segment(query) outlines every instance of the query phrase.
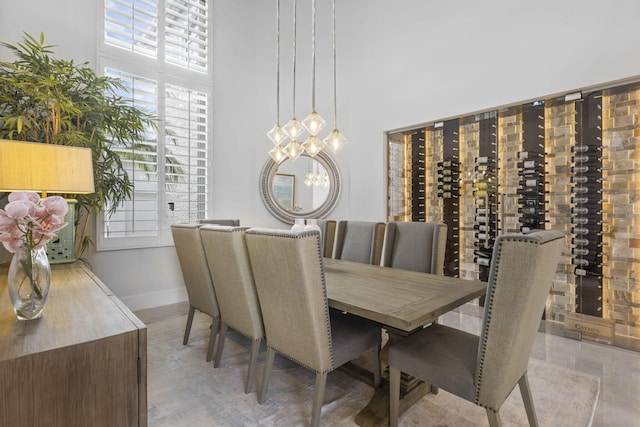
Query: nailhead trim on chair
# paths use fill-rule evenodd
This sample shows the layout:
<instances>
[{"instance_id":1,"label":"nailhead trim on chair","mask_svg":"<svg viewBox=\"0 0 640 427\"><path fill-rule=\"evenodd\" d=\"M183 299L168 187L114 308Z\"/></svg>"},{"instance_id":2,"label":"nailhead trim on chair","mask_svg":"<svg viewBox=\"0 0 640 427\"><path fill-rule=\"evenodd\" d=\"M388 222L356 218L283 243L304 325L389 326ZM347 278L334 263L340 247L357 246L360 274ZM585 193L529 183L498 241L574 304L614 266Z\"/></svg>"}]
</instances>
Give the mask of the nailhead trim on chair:
<instances>
[{"instance_id":1,"label":"nailhead trim on chair","mask_svg":"<svg viewBox=\"0 0 640 427\"><path fill-rule=\"evenodd\" d=\"M495 293L495 286L492 286L491 293L485 300L486 308L487 311L486 320L482 334L483 340L481 344L482 349L478 366L478 371L476 381L476 389L475 404L490 410L494 412L498 412L498 409L479 404L479 392L481 387L483 375L483 366L486 348L486 342L488 339L489 326L491 322L491 317ZM526 242L534 244L541 244L538 242L527 239L524 239L520 237L509 237L501 240L494 261L494 268L491 273L495 274L499 268L500 257L502 250L502 242L509 241L515 241Z\"/></svg>"},{"instance_id":2,"label":"nailhead trim on chair","mask_svg":"<svg viewBox=\"0 0 640 427\"><path fill-rule=\"evenodd\" d=\"M320 243L320 233L316 230L302 231L296 234L289 232L279 232L276 230L258 229L262 231L267 231L266 235L278 237L285 237L297 239L303 238L316 237L317 235L317 242L318 256L321 267L321 277L323 285L323 291L325 303L325 318L328 330L327 331L329 338L330 369L322 371L318 371L297 360L289 355L276 350L277 352L293 361L311 371L322 373L330 372L334 370L334 362L332 345L330 320L328 304L326 303L327 299L326 284L325 278L321 244Z\"/></svg>"}]
</instances>

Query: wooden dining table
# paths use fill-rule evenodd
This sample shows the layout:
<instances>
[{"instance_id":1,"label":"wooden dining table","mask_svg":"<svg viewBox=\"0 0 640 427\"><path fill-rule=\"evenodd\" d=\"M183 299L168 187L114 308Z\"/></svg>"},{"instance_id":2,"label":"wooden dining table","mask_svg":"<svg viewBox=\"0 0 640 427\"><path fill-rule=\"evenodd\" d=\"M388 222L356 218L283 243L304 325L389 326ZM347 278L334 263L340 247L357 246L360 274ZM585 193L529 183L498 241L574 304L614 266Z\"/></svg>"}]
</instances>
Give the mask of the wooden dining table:
<instances>
[{"instance_id":1,"label":"wooden dining table","mask_svg":"<svg viewBox=\"0 0 640 427\"><path fill-rule=\"evenodd\" d=\"M330 307L377 322L387 331L389 338L381 353L381 361L386 364L388 346L421 329L425 326L437 320L439 316L479 297L486 293L487 284L484 282L378 266L354 262L325 258L324 263L328 302ZM382 387L378 389L367 406L356 417L356 424L363 426L388 426L388 383ZM404 411L432 389L429 385L403 374L402 381L400 411Z\"/></svg>"}]
</instances>

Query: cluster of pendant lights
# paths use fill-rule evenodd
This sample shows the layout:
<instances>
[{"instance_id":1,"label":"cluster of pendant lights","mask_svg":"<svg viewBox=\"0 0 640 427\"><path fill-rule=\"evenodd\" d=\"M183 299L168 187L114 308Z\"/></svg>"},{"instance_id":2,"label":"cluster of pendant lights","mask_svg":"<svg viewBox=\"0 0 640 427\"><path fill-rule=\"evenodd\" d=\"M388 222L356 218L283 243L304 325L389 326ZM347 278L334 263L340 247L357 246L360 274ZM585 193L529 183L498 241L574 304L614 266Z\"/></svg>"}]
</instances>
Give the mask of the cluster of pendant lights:
<instances>
[{"instance_id":1,"label":"cluster of pendant lights","mask_svg":"<svg viewBox=\"0 0 640 427\"><path fill-rule=\"evenodd\" d=\"M315 106L315 45L316 23L316 0L312 0L312 98L311 113L301 122L296 119L295 114L296 38L296 0L293 1L293 118L281 128L279 121L280 66L280 0L276 0L276 125L266 134L275 145L268 153L277 164L288 158L294 161L305 151L308 156L313 157L327 147L336 153L346 144L347 140L337 127L336 88L336 48L335 25L335 0L332 0L333 70L334 95L334 129L322 140L317 136L327 123L317 112Z\"/></svg>"}]
</instances>

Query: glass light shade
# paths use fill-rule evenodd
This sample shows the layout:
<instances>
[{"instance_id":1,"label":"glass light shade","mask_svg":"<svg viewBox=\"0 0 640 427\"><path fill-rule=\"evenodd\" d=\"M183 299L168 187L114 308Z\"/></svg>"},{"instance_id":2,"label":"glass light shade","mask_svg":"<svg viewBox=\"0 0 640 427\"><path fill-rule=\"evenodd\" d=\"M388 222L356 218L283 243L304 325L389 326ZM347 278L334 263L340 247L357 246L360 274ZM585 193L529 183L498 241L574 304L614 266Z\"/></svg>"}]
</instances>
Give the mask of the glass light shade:
<instances>
[{"instance_id":1,"label":"glass light shade","mask_svg":"<svg viewBox=\"0 0 640 427\"><path fill-rule=\"evenodd\" d=\"M294 117L284 126L284 130L291 140L302 140L302 135L305 131L305 129L301 123Z\"/></svg>"},{"instance_id":2,"label":"glass light shade","mask_svg":"<svg viewBox=\"0 0 640 427\"><path fill-rule=\"evenodd\" d=\"M276 145L274 148L269 151L269 154L276 164L280 163L287 158L287 155L283 149L280 145Z\"/></svg>"},{"instance_id":3,"label":"glass light shade","mask_svg":"<svg viewBox=\"0 0 640 427\"><path fill-rule=\"evenodd\" d=\"M302 122L302 124L307 131L308 131L310 135L315 136L323 129L326 123L325 120L316 112L314 111L308 115Z\"/></svg>"},{"instance_id":4,"label":"glass light shade","mask_svg":"<svg viewBox=\"0 0 640 427\"><path fill-rule=\"evenodd\" d=\"M348 142L346 138L338 129L334 129L323 141L334 153L338 153L343 147Z\"/></svg>"},{"instance_id":5,"label":"glass light shade","mask_svg":"<svg viewBox=\"0 0 640 427\"><path fill-rule=\"evenodd\" d=\"M313 174L312 172L308 172L305 177L304 184L308 186L311 186L313 183Z\"/></svg>"},{"instance_id":6,"label":"glass light shade","mask_svg":"<svg viewBox=\"0 0 640 427\"><path fill-rule=\"evenodd\" d=\"M311 157L315 157L315 155L319 153L325 146L324 142L317 137L312 135L305 141L302 145L306 153Z\"/></svg>"},{"instance_id":7,"label":"glass light shade","mask_svg":"<svg viewBox=\"0 0 640 427\"><path fill-rule=\"evenodd\" d=\"M284 147L284 151L287 156L293 161L295 161L304 151L302 145L298 143L295 139L292 139L287 146Z\"/></svg>"},{"instance_id":8,"label":"glass light shade","mask_svg":"<svg viewBox=\"0 0 640 427\"><path fill-rule=\"evenodd\" d=\"M286 144L289 138L285 132L282 127L277 124L266 134L269 138L275 145L279 145Z\"/></svg>"}]
</instances>

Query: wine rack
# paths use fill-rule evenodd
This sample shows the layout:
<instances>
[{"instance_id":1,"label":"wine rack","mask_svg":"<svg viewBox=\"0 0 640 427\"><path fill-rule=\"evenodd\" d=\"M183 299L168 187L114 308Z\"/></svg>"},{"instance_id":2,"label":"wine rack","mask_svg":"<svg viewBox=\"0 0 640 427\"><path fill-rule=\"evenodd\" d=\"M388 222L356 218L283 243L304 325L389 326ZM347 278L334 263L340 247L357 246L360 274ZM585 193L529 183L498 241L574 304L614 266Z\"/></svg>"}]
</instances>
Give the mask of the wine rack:
<instances>
[{"instance_id":1,"label":"wine rack","mask_svg":"<svg viewBox=\"0 0 640 427\"><path fill-rule=\"evenodd\" d=\"M593 316L602 317L602 266L602 249L603 245L602 234L603 217L602 204L602 109L601 94L595 93L586 97L582 102L576 103L577 115L575 145L571 146L572 156L571 180L572 184L572 242L571 256L576 278L576 291L580 298L576 298L576 312Z\"/></svg>"},{"instance_id":2,"label":"wine rack","mask_svg":"<svg viewBox=\"0 0 640 427\"><path fill-rule=\"evenodd\" d=\"M475 160L474 195L475 200L474 233L475 240L474 261L478 266L478 278L482 281L488 281L489 271L494 243L498 233L498 215L497 204L498 200L497 185L497 123L495 113L484 115L479 122L478 156Z\"/></svg>"},{"instance_id":3,"label":"wine rack","mask_svg":"<svg viewBox=\"0 0 640 427\"><path fill-rule=\"evenodd\" d=\"M443 213L443 221L447 226L447 245L445 253L445 266L444 271L446 276L459 277L459 261L460 227L459 221L460 215L460 207L459 203L460 193L460 174L459 151L459 125L458 120L452 120L443 123L443 161L438 163L438 197L442 199Z\"/></svg>"},{"instance_id":4,"label":"wine rack","mask_svg":"<svg viewBox=\"0 0 640 427\"><path fill-rule=\"evenodd\" d=\"M545 148L544 143L545 139L544 130L544 104L535 104L523 110L523 133L522 150L518 155L520 162L517 164L520 178L518 192L518 199L520 219L520 231L527 232L536 229L544 229L545 217Z\"/></svg>"}]
</instances>

